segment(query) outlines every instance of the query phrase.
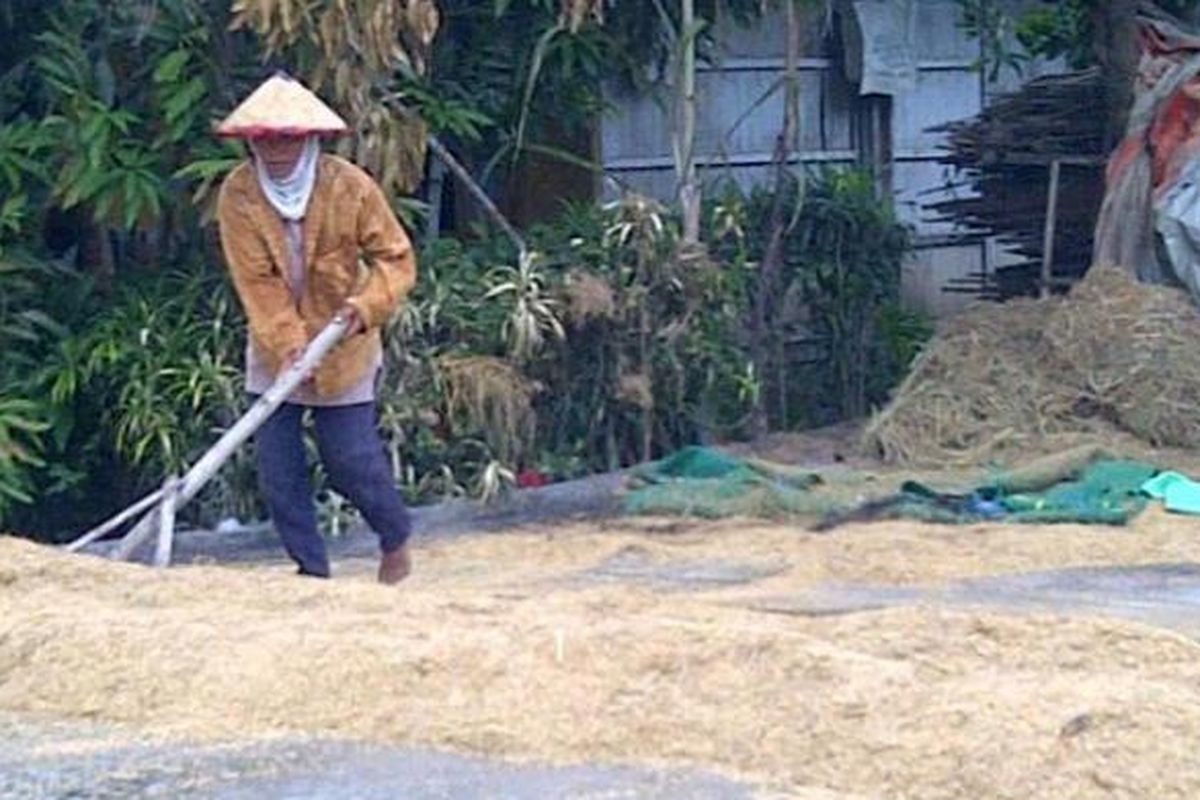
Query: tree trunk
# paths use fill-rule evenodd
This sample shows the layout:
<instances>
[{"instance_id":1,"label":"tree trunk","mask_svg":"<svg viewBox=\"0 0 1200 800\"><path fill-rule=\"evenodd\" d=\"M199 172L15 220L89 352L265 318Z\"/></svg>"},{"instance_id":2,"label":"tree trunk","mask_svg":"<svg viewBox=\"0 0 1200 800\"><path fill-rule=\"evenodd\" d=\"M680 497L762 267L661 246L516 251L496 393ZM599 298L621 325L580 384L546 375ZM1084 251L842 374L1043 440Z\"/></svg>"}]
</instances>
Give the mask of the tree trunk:
<instances>
[{"instance_id":1,"label":"tree trunk","mask_svg":"<svg viewBox=\"0 0 1200 800\"><path fill-rule=\"evenodd\" d=\"M82 241L79 253L80 267L93 276L97 290L104 294L110 293L115 286L116 258L110 233L105 224L94 221L88 208L88 215L84 221Z\"/></svg>"},{"instance_id":2,"label":"tree trunk","mask_svg":"<svg viewBox=\"0 0 1200 800\"><path fill-rule=\"evenodd\" d=\"M1106 148L1113 149L1124 136L1126 124L1133 100L1133 86L1139 59L1137 13L1140 0L1110 0L1106 2L1093 4L1092 17L1095 34L1093 46L1097 62L1103 71L1108 119L1106 126Z\"/></svg>"},{"instance_id":3,"label":"tree trunk","mask_svg":"<svg viewBox=\"0 0 1200 800\"><path fill-rule=\"evenodd\" d=\"M750 331L752 357L760 383L766 381L771 373L769 368L771 331L778 277L782 270L788 226L786 198L789 180L788 161L797 139L799 94L798 68L799 60L799 28L797 0L788 0L787 5L787 49L785 67L785 102L783 128L777 140L774 158L775 180L767 246L765 250L755 291ZM751 434L757 438L769 432L768 395L762 385L751 415ZM785 392L787 387L778 386L778 391Z\"/></svg>"},{"instance_id":4,"label":"tree trunk","mask_svg":"<svg viewBox=\"0 0 1200 800\"><path fill-rule=\"evenodd\" d=\"M695 79L696 73L694 0L682 0L680 36L684 36L680 75L680 133L676 143L680 175L680 200L684 219L683 240L686 246L699 243L701 207L701 193L697 178L695 160L696 114L696 96Z\"/></svg>"}]
</instances>

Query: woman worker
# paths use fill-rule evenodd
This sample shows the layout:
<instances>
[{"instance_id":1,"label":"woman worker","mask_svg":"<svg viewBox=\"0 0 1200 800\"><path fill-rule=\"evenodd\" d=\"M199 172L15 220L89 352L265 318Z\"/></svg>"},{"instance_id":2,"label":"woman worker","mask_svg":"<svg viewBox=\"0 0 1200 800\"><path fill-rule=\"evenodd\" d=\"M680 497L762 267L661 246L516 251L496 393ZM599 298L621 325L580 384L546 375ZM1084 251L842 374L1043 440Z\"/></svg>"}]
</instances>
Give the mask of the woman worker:
<instances>
[{"instance_id":1,"label":"woman worker","mask_svg":"<svg viewBox=\"0 0 1200 800\"><path fill-rule=\"evenodd\" d=\"M347 124L307 88L280 73L257 89L216 128L219 136L245 138L252 156L228 175L220 190L217 214L224 256L249 326L245 371L247 391L253 395L264 393L278 374L296 361L310 340L340 312L350 320L345 338L261 428L255 443L259 481L273 522L288 553L303 575L329 577L330 565L325 543L319 532L302 433L303 415L311 410L320 457L334 489L349 499L380 538L382 554L377 578L385 584L396 584L410 573L410 517L395 483L376 426L375 393L382 362L382 328L415 283L416 269L411 244L378 184L355 164L320 151L320 138L347 132Z\"/></svg>"}]
</instances>

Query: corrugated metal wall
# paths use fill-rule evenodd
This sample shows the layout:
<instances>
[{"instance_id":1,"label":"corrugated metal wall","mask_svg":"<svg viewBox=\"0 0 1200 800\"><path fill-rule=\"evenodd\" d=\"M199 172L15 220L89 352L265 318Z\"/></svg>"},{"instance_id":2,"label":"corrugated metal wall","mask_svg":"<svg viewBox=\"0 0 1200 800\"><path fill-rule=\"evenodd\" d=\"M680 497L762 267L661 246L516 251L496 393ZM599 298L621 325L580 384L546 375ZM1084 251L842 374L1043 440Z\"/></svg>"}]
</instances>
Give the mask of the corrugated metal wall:
<instances>
[{"instance_id":1,"label":"corrugated metal wall","mask_svg":"<svg viewBox=\"0 0 1200 800\"><path fill-rule=\"evenodd\" d=\"M782 123L783 95L778 91L763 103L763 98L782 77L786 46L786 29L781 19L773 17L753 29L730 27L719 28L720 58L716 64L698 66L697 162L704 180L731 178L746 186L766 178ZM601 139L602 162L608 174L640 191L665 199L672 196L675 184L668 109L663 109L652 97L619 95L610 98L617 110L604 118ZM801 60L800 150L792 160L850 162L855 160L851 131L853 91L817 44Z\"/></svg>"},{"instance_id":2,"label":"corrugated metal wall","mask_svg":"<svg viewBox=\"0 0 1200 800\"><path fill-rule=\"evenodd\" d=\"M918 81L915 90L895 97L892 104L893 180L898 215L915 229L917 248L903 272L904 296L911 305L939 315L951 314L971 301L971 295L945 291L947 286L990 270L1003 255L988 241L972 240L945 223L933 222L921 207L946 196L947 170L937 163L939 136L927 132L931 126L976 115L991 95L1014 88L1020 79L1008 72L991 85L976 68L981 46L959 28L959 10L954 0L919 0L917 33ZM761 98L779 81L784 65L786 25L777 14L751 29L723 26L717 28L720 58L698 75L699 102L698 159L704 180L731 177L744 186L767 179L774 145L782 124L783 98L779 92L763 103ZM671 199L675 186L668 113L651 98L613 94L615 112L604 119L601 132L601 157L607 173L624 184L662 199ZM853 134L858 98L820 41L812 43L802 60L801 143L793 162L850 164L857 160ZM1015 0L1004 3L1013 10L1028 2Z\"/></svg>"},{"instance_id":3,"label":"corrugated metal wall","mask_svg":"<svg viewBox=\"0 0 1200 800\"><path fill-rule=\"evenodd\" d=\"M982 73L974 68L980 57L980 46L958 27L959 12L953 0L922 0L918 7L917 52L922 55L918 65L918 82L915 91L894 98L893 130L896 163L894 175L898 216L915 227L917 249L904 270L902 284L904 295L909 304L936 314L952 313L970 300L969 295L943 291L951 281L989 269L987 243L972 241L946 223L932 222L921 206L947 197L943 189L950 177L945 167L936 163L940 137L927 131L938 124L974 116L984 107L986 88Z\"/></svg>"}]
</instances>

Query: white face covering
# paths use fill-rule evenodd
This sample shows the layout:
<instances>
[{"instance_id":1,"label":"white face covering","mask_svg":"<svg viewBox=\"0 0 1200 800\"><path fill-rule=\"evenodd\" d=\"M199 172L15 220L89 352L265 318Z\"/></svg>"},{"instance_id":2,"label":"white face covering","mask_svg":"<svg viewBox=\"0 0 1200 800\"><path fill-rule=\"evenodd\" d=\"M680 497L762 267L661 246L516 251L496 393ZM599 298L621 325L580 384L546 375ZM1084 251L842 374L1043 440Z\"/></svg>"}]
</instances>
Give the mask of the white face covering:
<instances>
[{"instance_id":1,"label":"white face covering","mask_svg":"<svg viewBox=\"0 0 1200 800\"><path fill-rule=\"evenodd\" d=\"M253 152L258 181L267 199L285 221L298 221L304 218L315 182L317 165L320 152L319 136L308 136L303 152L291 174L281 179L272 178L252 143L251 148Z\"/></svg>"}]
</instances>

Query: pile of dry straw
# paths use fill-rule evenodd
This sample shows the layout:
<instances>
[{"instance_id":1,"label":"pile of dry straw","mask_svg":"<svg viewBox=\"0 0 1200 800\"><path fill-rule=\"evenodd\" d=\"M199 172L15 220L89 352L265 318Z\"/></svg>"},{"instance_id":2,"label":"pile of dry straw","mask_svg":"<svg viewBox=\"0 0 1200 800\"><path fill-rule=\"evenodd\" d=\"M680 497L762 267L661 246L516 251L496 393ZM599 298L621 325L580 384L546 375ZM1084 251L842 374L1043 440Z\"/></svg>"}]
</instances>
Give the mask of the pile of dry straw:
<instances>
[{"instance_id":1,"label":"pile of dry straw","mask_svg":"<svg viewBox=\"0 0 1200 800\"><path fill-rule=\"evenodd\" d=\"M1096 266L1066 298L1015 301L1000 305L984 305L952 321L923 354L889 406L874 418L864 433L864 447L887 462L924 465L985 464L1088 442L1110 445L1128 453L1155 448L1200 448L1200 314L1183 291L1141 284L1126 270Z\"/></svg>"},{"instance_id":2,"label":"pile of dry straw","mask_svg":"<svg viewBox=\"0 0 1200 800\"><path fill-rule=\"evenodd\" d=\"M1137 536L1097 536L1094 528L1067 525L1044 537L1003 526L940 529L905 521L823 536L742 520L664 529L662 519L633 525L583 523L417 544L419 568L400 590L372 583L372 563L340 564L339 581L301 581L281 567L152 569L71 555L0 536L0 712L123 722L146 739L169 735L238 746L252 736L302 736L432 747L552 763L637 764L701 768L754 782L754 796L823 800L873 798L1071 800L1200 798L1200 764L1189 744L1200 738L1200 644L1184 636L1117 619L919 607L809 616L794 605L815 588L837 584L921 586L1036 567L1196 561L1200 556L1200 522L1151 512L1136 520ZM760 565L785 570L755 584L690 591L595 572L630 556L649 566ZM50 768L55 756L43 750L27 769Z\"/></svg>"}]
</instances>

